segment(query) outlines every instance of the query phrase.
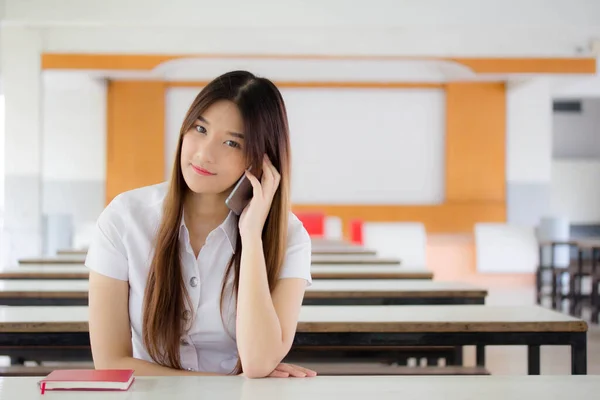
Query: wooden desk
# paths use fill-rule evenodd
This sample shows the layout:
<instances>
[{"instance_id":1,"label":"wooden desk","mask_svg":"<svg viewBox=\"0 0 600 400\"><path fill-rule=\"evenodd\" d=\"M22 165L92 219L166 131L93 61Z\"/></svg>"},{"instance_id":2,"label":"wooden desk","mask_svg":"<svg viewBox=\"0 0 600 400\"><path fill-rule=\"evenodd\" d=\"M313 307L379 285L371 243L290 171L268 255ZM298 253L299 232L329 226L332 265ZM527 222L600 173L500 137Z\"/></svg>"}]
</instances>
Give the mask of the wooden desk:
<instances>
[{"instance_id":1,"label":"wooden desk","mask_svg":"<svg viewBox=\"0 0 600 400\"><path fill-rule=\"evenodd\" d=\"M312 254L321 255L342 255L351 254L372 255L372 256L376 255L376 251L369 249L357 246L349 246L339 244L335 245L317 245L312 248ZM63 250L57 250L57 256L84 256L87 254L87 250L72 250L67 249Z\"/></svg>"},{"instance_id":2,"label":"wooden desk","mask_svg":"<svg viewBox=\"0 0 600 400\"><path fill-rule=\"evenodd\" d=\"M572 352L571 365L573 374L585 374L587 370L587 322L539 306L523 307L507 307L472 305L456 306L302 306L295 343L296 346L310 346L357 345L361 343L376 343L380 345L407 345L412 346L477 345L477 366L485 366L485 345L528 345L528 368L530 374L539 374L539 351L541 345L571 345Z\"/></svg>"},{"instance_id":3,"label":"wooden desk","mask_svg":"<svg viewBox=\"0 0 600 400\"><path fill-rule=\"evenodd\" d=\"M333 246L319 246L312 248L312 255L350 255L376 256L376 251L360 247Z\"/></svg>"},{"instance_id":4,"label":"wooden desk","mask_svg":"<svg viewBox=\"0 0 600 400\"><path fill-rule=\"evenodd\" d=\"M398 280L315 280L305 293L303 305L409 305L484 304L487 291L469 285L457 283L412 280L408 281ZM72 306L88 304L88 280L0 280L0 305L9 306Z\"/></svg>"},{"instance_id":5,"label":"wooden desk","mask_svg":"<svg viewBox=\"0 0 600 400\"><path fill-rule=\"evenodd\" d=\"M456 304L484 304L487 291L467 284L450 282L441 282L429 280L405 280L391 279L389 280L314 280L312 286L305 292L303 304L308 305L433 305Z\"/></svg>"},{"instance_id":6,"label":"wooden desk","mask_svg":"<svg viewBox=\"0 0 600 400\"><path fill-rule=\"evenodd\" d=\"M88 268L82 265L33 265L24 265L0 270L0 279L6 280L19 279L27 280L31 279L36 280L53 280L88 279L89 276L89 272Z\"/></svg>"},{"instance_id":7,"label":"wooden desk","mask_svg":"<svg viewBox=\"0 0 600 400\"><path fill-rule=\"evenodd\" d=\"M302 306L293 348L329 346L432 346L456 346L477 345L477 366L485 366L485 345L528 345L528 374L540 374L540 345L571 345L571 368L573 374L587 374L587 325L585 321L537 306L523 307L508 307L473 305L447 306ZM17 357L27 354L40 358L44 352L53 351L58 355L63 348L81 349L82 357L90 357L87 307L0 307L0 353Z\"/></svg>"},{"instance_id":8,"label":"wooden desk","mask_svg":"<svg viewBox=\"0 0 600 400\"><path fill-rule=\"evenodd\" d=\"M66 265L81 265L86 261L84 256L65 256L47 257L36 257L19 259L18 261L19 265L33 265L31 264L40 265L59 265L57 264Z\"/></svg>"},{"instance_id":9,"label":"wooden desk","mask_svg":"<svg viewBox=\"0 0 600 400\"><path fill-rule=\"evenodd\" d=\"M332 255L314 255L313 253L311 260L313 265L398 265L402 262L398 259L392 258L385 258L376 256L372 256L360 254Z\"/></svg>"},{"instance_id":10,"label":"wooden desk","mask_svg":"<svg viewBox=\"0 0 600 400\"><path fill-rule=\"evenodd\" d=\"M333 252L335 253L317 254L313 253L311 258L312 264L335 265L355 264L358 265L372 264L379 265L400 265L400 260L392 258L385 258L363 253L347 253ZM45 257L25 258L18 261L19 265L83 265L85 261L85 256L58 256L54 257Z\"/></svg>"},{"instance_id":11,"label":"wooden desk","mask_svg":"<svg viewBox=\"0 0 600 400\"><path fill-rule=\"evenodd\" d=\"M7 306L83 306L88 305L88 295L89 281L86 279L82 280L0 280L0 305Z\"/></svg>"},{"instance_id":12,"label":"wooden desk","mask_svg":"<svg viewBox=\"0 0 600 400\"><path fill-rule=\"evenodd\" d=\"M57 250L57 255L60 256L75 256L73 255L85 256L87 253L88 249L59 249L61 250Z\"/></svg>"},{"instance_id":13,"label":"wooden desk","mask_svg":"<svg viewBox=\"0 0 600 400\"><path fill-rule=\"evenodd\" d=\"M414 399L445 400L481 399L485 396L491 400L522 399L590 399L600 392L600 376L449 376L319 376L311 378L271 379L250 379L238 376L228 377L137 377L128 392L48 392L41 397L37 383L40 378L0 378L0 398L30 400L48 396L63 399L130 399L161 400L166 398L181 399L264 400L280 399L293 400L330 400L334 398L349 400L363 400L375 397L382 400Z\"/></svg>"},{"instance_id":14,"label":"wooden desk","mask_svg":"<svg viewBox=\"0 0 600 400\"><path fill-rule=\"evenodd\" d=\"M403 267L388 265L339 265L335 266L321 265L314 265L310 268L313 279L432 279L433 275L430 271L420 268ZM46 280L57 279L61 280L72 279L88 279L89 271L86 266L73 264L67 265L41 265L31 264L0 270L0 279L27 279Z\"/></svg>"},{"instance_id":15,"label":"wooden desk","mask_svg":"<svg viewBox=\"0 0 600 400\"><path fill-rule=\"evenodd\" d=\"M423 268L414 268L401 266L387 265L316 265L312 264L311 273L313 280L320 279L412 279L433 279L433 273Z\"/></svg>"}]
</instances>

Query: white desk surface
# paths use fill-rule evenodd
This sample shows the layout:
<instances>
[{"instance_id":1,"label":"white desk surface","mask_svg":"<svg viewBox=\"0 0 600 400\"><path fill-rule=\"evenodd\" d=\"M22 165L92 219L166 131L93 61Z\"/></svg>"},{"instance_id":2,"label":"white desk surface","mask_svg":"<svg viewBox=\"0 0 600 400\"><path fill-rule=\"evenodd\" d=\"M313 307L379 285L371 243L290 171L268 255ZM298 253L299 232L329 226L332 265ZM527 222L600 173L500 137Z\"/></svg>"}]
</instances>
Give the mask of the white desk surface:
<instances>
[{"instance_id":1,"label":"white desk surface","mask_svg":"<svg viewBox=\"0 0 600 400\"><path fill-rule=\"evenodd\" d=\"M354 264L367 265L371 264L376 265L380 264L387 265L400 265L401 260L393 258L384 257L380 257L376 255L372 255L359 253L353 254L311 254L311 260L312 264ZM75 266L82 266L85 261L85 257L79 256L59 256L55 257L40 257L23 259L19 260L19 266L66 266L70 265Z\"/></svg>"},{"instance_id":2,"label":"white desk surface","mask_svg":"<svg viewBox=\"0 0 600 400\"><path fill-rule=\"evenodd\" d=\"M63 399L118 399L137 400L192 399L253 400L332 400L336 399L353 400L377 399L386 400L411 399L446 400L482 399L486 397L493 400L520 399L594 399L600 392L600 376L590 375L568 376L541 376L333 376L319 376L311 378L283 378L250 379L243 377L138 377L127 392L92 392L76 391L48 392L41 396L37 383L40 378L0 378L0 400Z\"/></svg>"},{"instance_id":3,"label":"white desk surface","mask_svg":"<svg viewBox=\"0 0 600 400\"><path fill-rule=\"evenodd\" d=\"M428 270L424 267L418 267L398 265L356 264L349 264L327 265L316 264L311 265L311 272L332 273L354 273L358 274L365 273L379 273L402 272L412 273L413 272L427 272ZM89 269L82 264L78 265L74 264L68 264L64 265L58 264L24 264L17 266L0 269L0 272L25 272L34 274L43 273L80 273L89 272Z\"/></svg>"}]
</instances>

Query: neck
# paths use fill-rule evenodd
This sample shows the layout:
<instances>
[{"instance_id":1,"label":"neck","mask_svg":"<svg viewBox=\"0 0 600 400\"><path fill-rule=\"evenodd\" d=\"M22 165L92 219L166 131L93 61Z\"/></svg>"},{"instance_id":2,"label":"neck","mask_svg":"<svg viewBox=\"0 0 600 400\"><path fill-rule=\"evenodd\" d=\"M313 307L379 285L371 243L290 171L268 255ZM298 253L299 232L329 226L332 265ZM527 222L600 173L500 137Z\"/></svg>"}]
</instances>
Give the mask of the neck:
<instances>
[{"instance_id":1,"label":"neck","mask_svg":"<svg viewBox=\"0 0 600 400\"><path fill-rule=\"evenodd\" d=\"M225 204L226 195L220 194L198 194L190 191L186 196L184 203L184 212L186 225L190 227L201 225L217 226L223 222L227 217L230 211Z\"/></svg>"}]
</instances>

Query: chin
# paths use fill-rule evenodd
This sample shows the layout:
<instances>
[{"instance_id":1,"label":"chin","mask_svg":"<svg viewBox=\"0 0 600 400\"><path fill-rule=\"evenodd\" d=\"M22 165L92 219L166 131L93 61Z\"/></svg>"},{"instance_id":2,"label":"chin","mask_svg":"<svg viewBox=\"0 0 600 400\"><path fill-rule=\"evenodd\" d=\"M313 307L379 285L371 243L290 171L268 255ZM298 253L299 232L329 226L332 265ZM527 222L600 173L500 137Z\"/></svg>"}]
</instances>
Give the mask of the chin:
<instances>
[{"instance_id":1,"label":"chin","mask_svg":"<svg viewBox=\"0 0 600 400\"><path fill-rule=\"evenodd\" d=\"M231 186L226 184L224 185L212 177L200 177L195 174L192 176L188 176L184 175L184 180L186 184L190 191L197 194L211 194L215 195L220 194L226 194L231 190Z\"/></svg>"}]
</instances>

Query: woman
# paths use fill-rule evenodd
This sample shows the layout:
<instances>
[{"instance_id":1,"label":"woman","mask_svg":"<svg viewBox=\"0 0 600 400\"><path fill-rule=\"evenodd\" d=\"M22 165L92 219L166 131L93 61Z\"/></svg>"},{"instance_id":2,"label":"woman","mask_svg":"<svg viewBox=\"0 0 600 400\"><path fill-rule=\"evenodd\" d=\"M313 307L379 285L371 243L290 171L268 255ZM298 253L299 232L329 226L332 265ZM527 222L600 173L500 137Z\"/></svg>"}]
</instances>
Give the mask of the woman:
<instances>
[{"instance_id":1,"label":"woman","mask_svg":"<svg viewBox=\"0 0 600 400\"><path fill-rule=\"evenodd\" d=\"M169 182L121 193L102 211L86 260L89 271L89 330L95 368L132 368L139 375L211 375L240 374L253 378L269 376L315 376L314 371L281 362L291 347L306 285L310 284L311 241L301 223L290 211L290 148L286 110L280 93L271 81L238 70L216 78L199 93L187 113L181 129L172 175ZM235 184L245 174L252 184L254 195L239 217L227 208L225 200Z\"/></svg>"}]
</instances>

